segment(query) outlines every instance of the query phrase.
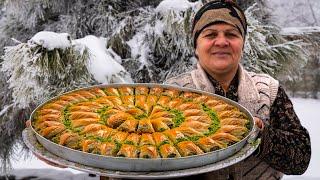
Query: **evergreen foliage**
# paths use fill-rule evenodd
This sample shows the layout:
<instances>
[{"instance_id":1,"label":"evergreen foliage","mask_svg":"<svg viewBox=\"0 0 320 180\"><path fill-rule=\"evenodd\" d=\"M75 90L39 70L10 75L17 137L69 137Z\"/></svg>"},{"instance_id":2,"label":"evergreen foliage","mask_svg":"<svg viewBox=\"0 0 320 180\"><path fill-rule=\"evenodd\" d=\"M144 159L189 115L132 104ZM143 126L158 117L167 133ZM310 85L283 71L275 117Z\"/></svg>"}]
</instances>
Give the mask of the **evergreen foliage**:
<instances>
[{"instance_id":1,"label":"evergreen foliage","mask_svg":"<svg viewBox=\"0 0 320 180\"><path fill-rule=\"evenodd\" d=\"M24 123L34 108L46 99L75 88L97 83L88 72L86 65L88 57L88 50L80 51L75 46L65 49L56 49L49 51L40 46L32 46L27 43L17 43L11 38L25 42L38 32L43 30L57 32L69 33L74 40L90 35L105 37L107 50L113 52L120 60L115 59L130 73L134 82L154 82L161 83L167 78L191 70L196 63L191 37L191 24L194 14L201 4L201 0L188 4L188 8L181 10L174 9L163 12L156 8L161 1L135 0L124 1L120 0L94 0L90 1L80 0L30 0L26 1L14 0L0 1L3 6L0 16L0 52L3 56L0 60L0 73L1 77L0 82L0 140L1 144L0 153L0 167L4 170L8 167L9 159L14 152L14 144L21 141L21 132L24 127ZM249 25L244 54L242 62L247 69L259 72L266 72L275 76L284 71L289 77L298 77L297 69L303 66L302 62L306 62L306 54L302 48L303 43L299 40L289 41L279 34L279 30L276 26L263 24L261 19L255 12L262 10L255 4L246 10ZM246 7L254 1L248 1L242 7Z\"/></svg>"},{"instance_id":2,"label":"evergreen foliage","mask_svg":"<svg viewBox=\"0 0 320 180\"><path fill-rule=\"evenodd\" d=\"M0 80L1 92L0 96L2 100L0 104L1 109L0 114L0 140L1 144L0 153L0 168L1 172L6 171L10 166L10 158L16 152L14 146L18 142L23 145L21 142L21 133L25 126L25 122L29 117L33 109L43 101L56 95L80 87L96 84L88 71L86 66L89 54L87 49L78 45L71 46L65 49L54 49L50 51L39 45L28 43L21 43L15 46L6 47L3 61L0 65L2 79Z\"/></svg>"},{"instance_id":3,"label":"evergreen foliage","mask_svg":"<svg viewBox=\"0 0 320 180\"><path fill-rule=\"evenodd\" d=\"M320 51L319 53L320 45L320 29L314 28L308 27L310 28L300 28L302 29L297 28L294 32L282 32L283 36L293 41L298 39L299 40L303 40L305 42L304 49L309 52L309 56L305 65L306 66L300 67L299 74L294 76L290 76L284 72L280 72L279 76L281 80L290 91L292 96L298 95L307 98L314 98L316 99L320 97L318 93L320 90ZM293 70L296 67L292 67Z\"/></svg>"},{"instance_id":4,"label":"evergreen foliage","mask_svg":"<svg viewBox=\"0 0 320 180\"><path fill-rule=\"evenodd\" d=\"M255 4L246 10L246 15L248 23L248 33L245 46L244 58L242 62L245 68L252 71L259 72L263 72L275 76L280 72L283 72L291 76L297 76L299 72L295 68L303 67L307 59L308 52L303 49L304 42L300 40L290 41L286 40L280 33L280 29L273 25L265 25L259 22L255 17L255 13L260 12L260 9L257 4Z\"/></svg>"},{"instance_id":5,"label":"evergreen foliage","mask_svg":"<svg viewBox=\"0 0 320 180\"><path fill-rule=\"evenodd\" d=\"M27 43L22 43L18 45L10 47L6 47L1 70L7 74L9 86L13 91L12 94L14 105L20 108L25 108L32 104L39 104L48 98L69 90L75 89L80 85L94 83L91 76L86 67L88 56L88 52L86 49L81 52L76 51L75 48L69 47L64 50L60 49L53 49L51 52L39 45L31 45Z\"/></svg>"}]
</instances>

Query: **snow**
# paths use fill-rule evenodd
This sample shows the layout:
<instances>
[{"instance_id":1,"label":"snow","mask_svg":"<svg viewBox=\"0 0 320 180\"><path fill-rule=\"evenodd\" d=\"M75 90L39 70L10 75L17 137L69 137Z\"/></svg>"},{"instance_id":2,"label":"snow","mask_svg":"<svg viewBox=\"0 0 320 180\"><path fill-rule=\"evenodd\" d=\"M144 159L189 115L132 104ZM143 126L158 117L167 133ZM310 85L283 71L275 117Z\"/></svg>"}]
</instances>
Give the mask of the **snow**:
<instances>
[{"instance_id":1,"label":"snow","mask_svg":"<svg viewBox=\"0 0 320 180\"><path fill-rule=\"evenodd\" d=\"M137 33L133 36L131 40L127 41L127 43L130 47L131 51L131 57L136 58L138 57L139 52L140 48L139 48L143 41L144 35L144 33L140 32Z\"/></svg>"},{"instance_id":2,"label":"snow","mask_svg":"<svg viewBox=\"0 0 320 180\"><path fill-rule=\"evenodd\" d=\"M75 40L74 41L75 44L83 44L89 49L90 53L89 67L89 71L99 83L107 84L112 83L132 83L133 81L129 74L111 55L111 51L109 54L106 48L106 39L104 38L99 38L95 36L91 35L90 35L83 38Z\"/></svg>"},{"instance_id":3,"label":"snow","mask_svg":"<svg viewBox=\"0 0 320 180\"><path fill-rule=\"evenodd\" d=\"M30 158L29 156L28 159L21 158L23 159L18 159L18 161L13 162L13 166L14 170L25 169L32 169L36 168L40 170L47 169L51 169L55 170L66 171L70 172L74 174L78 174L83 172L69 168L61 168L49 165L42 161L37 159L34 155L30 154Z\"/></svg>"},{"instance_id":4,"label":"snow","mask_svg":"<svg viewBox=\"0 0 320 180\"><path fill-rule=\"evenodd\" d=\"M154 32L158 35L162 35L164 30L164 26L165 26L163 22L160 20L156 20L155 23L155 28L154 26L155 31Z\"/></svg>"},{"instance_id":5,"label":"snow","mask_svg":"<svg viewBox=\"0 0 320 180\"><path fill-rule=\"evenodd\" d=\"M320 26L320 5L319 0L291 0L287 1L275 0L267 0L265 1L268 7L271 7L270 11L272 14L272 18L273 22L282 27L295 27L316 26Z\"/></svg>"},{"instance_id":6,"label":"snow","mask_svg":"<svg viewBox=\"0 0 320 180\"><path fill-rule=\"evenodd\" d=\"M145 30L137 33L135 34L131 40L127 41L127 43L130 47L131 51L131 56L134 58L138 58L141 63L141 67L140 68L148 64L147 60L148 58L148 54L150 50L147 44L144 40L146 35L146 32L144 31L150 31L151 28L150 25L148 25L143 29Z\"/></svg>"},{"instance_id":7,"label":"snow","mask_svg":"<svg viewBox=\"0 0 320 180\"><path fill-rule=\"evenodd\" d=\"M127 43L129 46L131 50L131 57L132 57L139 60L141 63L140 69L141 68L145 65L148 65L148 57L150 50L148 43L150 43L146 41L147 35L151 34L162 35L165 27L163 22L159 20L156 20L154 26L149 25L151 24L146 24L141 31L135 34Z\"/></svg>"},{"instance_id":8,"label":"snow","mask_svg":"<svg viewBox=\"0 0 320 180\"><path fill-rule=\"evenodd\" d=\"M0 116L1 116L6 113L8 109L14 106L14 104L12 104L4 106L2 110L0 112Z\"/></svg>"},{"instance_id":9,"label":"snow","mask_svg":"<svg viewBox=\"0 0 320 180\"><path fill-rule=\"evenodd\" d=\"M320 133L319 128L320 124L317 117L320 117L320 113L319 109L320 105L320 100L309 99L295 98L291 98L294 105L294 108L303 126L309 131L311 139L312 151L311 161L308 169L303 175L299 176L284 176L283 180L284 179L297 179L301 180L306 179L320 179L320 171L318 170L319 166L320 158L320 146L319 141ZM27 162L25 159L20 158L16 161L12 163L15 171L20 173L22 172L17 170L29 169L29 170L37 168L39 172L40 171L44 172L43 171L47 172L47 169L59 170L59 177L56 172L55 178L61 179L66 172L72 172L75 176L78 174L82 174L82 172L68 168L64 169L59 168L48 165L32 156ZM11 172L14 173L14 171Z\"/></svg>"},{"instance_id":10,"label":"snow","mask_svg":"<svg viewBox=\"0 0 320 180\"><path fill-rule=\"evenodd\" d=\"M314 26L312 27L292 27L282 28L280 33L284 35L303 34L307 34L311 33L318 32L320 33L320 26Z\"/></svg>"},{"instance_id":11,"label":"snow","mask_svg":"<svg viewBox=\"0 0 320 180\"><path fill-rule=\"evenodd\" d=\"M125 82L129 83L133 82L129 74L121 65L121 58L110 49L106 49L106 39L93 36L87 36L81 39L71 40L69 34L65 33L57 33L45 31L41 31L28 41L28 45L40 45L49 50L57 48L64 49L76 45L84 46L88 48L90 52L89 71L99 83ZM320 5L319 0L292 0L288 1L270 0L266 0L272 8L273 19L277 25L283 27L281 34L290 34L316 32L320 32ZM320 116L320 100L294 98L293 101L296 112L300 118L302 125L307 128L311 136L312 154L310 165L307 171L301 176L285 176L284 179L301 179L320 178L320 171L318 171L318 167L320 160L320 147L319 142L320 132L318 127L320 124L316 118ZM165 26L162 22L157 20L153 26L147 24L142 30L135 34L131 40L127 42L131 49L131 57L139 59L142 65L148 64L148 57L150 49L146 41L148 41L146 34L154 33L157 35L162 35ZM46 164L33 156L26 160L19 157L17 161L12 165L17 170L29 170L29 175L34 175L35 171L39 170L45 178L48 178L49 170L54 170L60 172L58 177L56 171L54 177L58 179L66 179L62 174L66 172L72 175L83 174L82 172L68 168L64 169L57 168ZM179 13L186 11L189 8L193 8L201 4L198 2L193 3L186 0L163 0L154 11L165 15L173 11ZM25 77L23 82L16 82L16 84L21 84L25 83L27 87L35 87L38 85L30 81L30 77ZM0 116L5 113L10 107L10 105L4 107L0 112ZM26 104L32 97L26 97L21 102ZM26 71L35 72L36 70L30 67ZM21 173L23 174L28 172L12 171L17 174ZM47 93L43 89L38 88L43 94ZM124 21L119 26L125 26ZM265 36L258 36L263 40ZM19 91L20 95L24 92ZM314 26L312 27L303 27L305 26Z\"/></svg>"},{"instance_id":12,"label":"snow","mask_svg":"<svg viewBox=\"0 0 320 180\"><path fill-rule=\"evenodd\" d=\"M29 45L39 45L49 50L52 50L56 48L59 49L63 49L67 48L71 46L71 42L70 35L67 33L58 33L47 31L41 31L34 35L28 42Z\"/></svg>"},{"instance_id":13,"label":"snow","mask_svg":"<svg viewBox=\"0 0 320 180\"><path fill-rule=\"evenodd\" d=\"M122 62L122 58L115 52L114 51L112 48L108 48L107 50L113 58L113 61L114 59L117 63L121 64Z\"/></svg>"},{"instance_id":14,"label":"snow","mask_svg":"<svg viewBox=\"0 0 320 180\"><path fill-rule=\"evenodd\" d=\"M23 154L23 152L18 154L16 155L18 159L13 160L13 165L12 163L13 169L8 173L15 175L17 180L18 179L22 179L29 176L36 176L42 179L42 178L56 180L70 180L72 179L77 180L81 179L82 180L99 180L98 176L96 177L89 177L87 173L70 168L61 168L49 165L42 161L36 158L33 154L29 153L30 157L24 158L19 154ZM23 148L19 145L17 145L19 150ZM0 178L1 180L1 175Z\"/></svg>"},{"instance_id":15,"label":"snow","mask_svg":"<svg viewBox=\"0 0 320 180\"><path fill-rule=\"evenodd\" d=\"M39 66L36 66L33 62L38 58L38 54L36 54L32 57L30 57L30 48L23 44L15 46L10 46L5 48L6 54L2 56L3 60L2 65L0 71L4 72L9 78L7 82L9 84L9 88L13 89L12 95L14 106L19 106L17 107L23 108L28 107L29 103L32 102L37 101L41 99L47 98L46 95L49 94L47 87L43 87L39 86L37 79L35 77L40 74L43 75L40 72Z\"/></svg>"},{"instance_id":16,"label":"snow","mask_svg":"<svg viewBox=\"0 0 320 180\"><path fill-rule=\"evenodd\" d=\"M194 3L190 2L187 0L163 0L157 7L155 10L157 12L159 12L163 14L169 13L167 12L171 10L173 11L177 11L180 12L184 11L189 8L194 6L199 3Z\"/></svg>"},{"instance_id":17,"label":"snow","mask_svg":"<svg viewBox=\"0 0 320 180\"><path fill-rule=\"evenodd\" d=\"M99 176L90 176L89 174L81 173L74 173L67 170L44 169L43 168L40 172L39 169L21 169L19 170L14 170L13 173L15 175L15 179L20 179L18 180L27 179L35 179L58 180L98 180L100 179ZM43 177L41 178L35 178L37 177Z\"/></svg>"},{"instance_id":18,"label":"snow","mask_svg":"<svg viewBox=\"0 0 320 180\"><path fill-rule=\"evenodd\" d=\"M41 31L34 35L28 42L28 44L33 45L40 45L48 50L52 50L56 48L64 49L73 45L77 46L77 45L81 44L85 46L89 49L90 53L90 58L88 66L89 71L99 83L105 84L112 83L133 83L132 79L128 72L119 64L119 57L112 51L106 49L106 38L99 38L93 35L89 35L83 38L71 41L69 34L65 33L58 33L46 31Z\"/></svg>"}]
</instances>

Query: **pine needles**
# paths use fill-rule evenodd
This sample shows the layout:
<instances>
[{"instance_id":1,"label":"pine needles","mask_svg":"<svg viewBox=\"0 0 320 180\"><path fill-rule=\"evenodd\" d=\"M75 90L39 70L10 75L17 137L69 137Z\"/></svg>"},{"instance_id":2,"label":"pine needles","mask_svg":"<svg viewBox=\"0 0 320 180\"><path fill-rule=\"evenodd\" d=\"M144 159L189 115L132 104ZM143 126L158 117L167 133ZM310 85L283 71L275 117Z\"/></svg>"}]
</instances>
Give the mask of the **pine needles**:
<instances>
[{"instance_id":1,"label":"pine needles","mask_svg":"<svg viewBox=\"0 0 320 180\"><path fill-rule=\"evenodd\" d=\"M21 141L21 133L25 126L25 122L30 114L32 109L47 99L55 96L61 93L81 87L91 85L96 83L92 76L88 71L87 66L89 55L88 49L77 45L71 46L65 49L54 49L50 51L39 45L25 43L21 43L15 46L6 47L0 69L4 79L1 80L1 87L3 91L1 95L2 101L0 105L1 109L0 114L0 140L1 144L0 153L0 168L2 172L6 170L10 167L10 163L9 159L15 152L14 146L16 142Z\"/></svg>"},{"instance_id":2,"label":"pine needles","mask_svg":"<svg viewBox=\"0 0 320 180\"><path fill-rule=\"evenodd\" d=\"M246 41L243 62L245 68L257 72L262 72L270 74L275 76L281 71L286 71L286 73L293 75L297 72L293 67L302 67L307 60L307 53L302 47L306 44L301 41L290 41L284 38L280 33L280 29L273 25L264 25L256 19L254 13L260 9L256 4L246 9L246 14L248 22L248 33Z\"/></svg>"},{"instance_id":3,"label":"pine needles","mask_svg":"<svg viewBox=\"0 0 320 180\"><path fill-rule=\"evenodd\" d=\"M86 67L89 54L86 48L81 54L72 47L64 49L56 49L49 51L41 46L37 46L33 47L26 43L22 43L18 45L10 47L6 47L4 56L3 57L2 71L4 71L8 77L9 88L13 88L13 99L17 107L23 108L27 107L31 104L39 104L44 100L63 92L79 87L79 85L86 85L91 84L94 82Z\"/></svg>"}]
</instances>

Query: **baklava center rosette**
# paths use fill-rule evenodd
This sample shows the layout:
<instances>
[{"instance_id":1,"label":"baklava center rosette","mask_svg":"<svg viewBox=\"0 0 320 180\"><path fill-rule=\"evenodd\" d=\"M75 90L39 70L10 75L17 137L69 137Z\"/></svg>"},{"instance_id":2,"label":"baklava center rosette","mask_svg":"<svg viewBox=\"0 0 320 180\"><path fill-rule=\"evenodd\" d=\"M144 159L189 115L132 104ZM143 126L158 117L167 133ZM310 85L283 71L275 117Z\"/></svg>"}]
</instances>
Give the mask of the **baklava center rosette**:
<instances>
[{"instance_id":1,"label":"baklava center rosette","mask_svg":"<svg viewBox=\"0 0 320 180\"><path fill-rule=\"evenodd\" d=\"M133 158L174 158L201 154L219 149L225 148L243 139L248 133L250 124L247 116L237 108L217 98L193 92L182 91L175 89L156 87L138 86L136 87L124 86L122 87L112 87L100 88L96 87L84 90L80 90L65 94L43 105L35 114L35 120L33 124L37 132L46 138L56 143L70 148L87 152L109 156L113 156Z\"/></svg>"}]
</instances>

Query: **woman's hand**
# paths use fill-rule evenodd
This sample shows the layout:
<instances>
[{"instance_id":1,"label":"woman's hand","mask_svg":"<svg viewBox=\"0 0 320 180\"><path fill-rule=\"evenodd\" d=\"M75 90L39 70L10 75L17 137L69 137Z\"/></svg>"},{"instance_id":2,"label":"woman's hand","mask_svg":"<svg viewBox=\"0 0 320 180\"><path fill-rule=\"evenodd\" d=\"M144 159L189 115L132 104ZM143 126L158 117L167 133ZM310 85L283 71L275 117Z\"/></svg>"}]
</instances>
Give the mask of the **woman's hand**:
<instances>
[{"instance_id":1,"label":"woman's hand","mask_svg":"<svg viewBox=\"0 0 320 180\"><path fill-rule=\"evenodd\" d=\"M63 168L67 168L67 166L63 166L47 160L48 159L45 159L41 157L34 153L32 154L35 156L40 160L44 162L49 165L56 167ZM29 127L31 126L31 121L29 120L26 121L26 126Z\"/></svg>"},{"instance_id":2,"label":"woman's hand","mask_svg":"<svg viewBox=\"0 0 320 180\"><path fill-rule=\"evenodd\" d=\"M264 128L264 123L260 118L254 117L254 119L255 123L260 130L263 130Z\"/></svg>"}]
</instances>

